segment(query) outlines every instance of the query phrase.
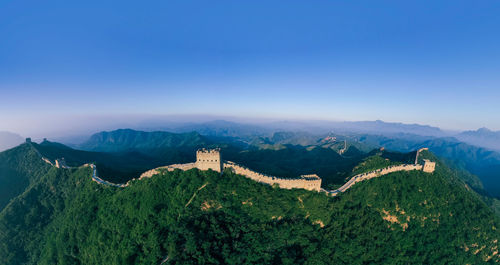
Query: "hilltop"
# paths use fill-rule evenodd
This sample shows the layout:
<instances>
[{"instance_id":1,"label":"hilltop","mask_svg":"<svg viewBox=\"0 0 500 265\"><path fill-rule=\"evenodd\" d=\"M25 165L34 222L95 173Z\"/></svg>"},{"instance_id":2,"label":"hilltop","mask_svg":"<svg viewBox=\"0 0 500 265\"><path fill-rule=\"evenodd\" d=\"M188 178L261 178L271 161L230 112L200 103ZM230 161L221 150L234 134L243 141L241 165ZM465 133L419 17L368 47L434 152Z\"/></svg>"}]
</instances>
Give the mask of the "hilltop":
<instances>
[{"instance_id":1,"label":"hilltop","mask_svg":"<svg viewBox=\"0 0 500 265\"><path fill-rule=\"evenodd\" d=\"M31 144L25 143L9 150L0 153L0 210L4 208L11 199L14 198L24 192L26 188L36 182L49 171L50 167L47 163L43 162L39 153Z\"/></svg>"}]
</instances>

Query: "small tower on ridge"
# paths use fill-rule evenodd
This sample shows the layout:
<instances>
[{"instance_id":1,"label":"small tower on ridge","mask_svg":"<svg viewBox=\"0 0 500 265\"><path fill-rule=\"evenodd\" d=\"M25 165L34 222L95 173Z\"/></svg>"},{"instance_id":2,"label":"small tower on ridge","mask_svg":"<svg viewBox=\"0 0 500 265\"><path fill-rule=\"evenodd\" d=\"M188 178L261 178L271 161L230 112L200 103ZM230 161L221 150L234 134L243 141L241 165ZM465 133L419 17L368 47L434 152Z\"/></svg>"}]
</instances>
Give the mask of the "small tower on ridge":
<instances>
[{"instance_id":1,"label":"small tower on ridge","mask_svg":"<svg viewBox=\"0 0 500 265\"><path fill-rule=\"evenodd\" d=\"M195 164L198 169L202 170L206 170L211 169L218 172L222 172L223 167L220 152L220 148L214 149L210 149L208 150L203 148L196 151L196 160Z\"/></svg>"},{"instance_id":2,"label":"small tower on ridge","mask_svg":"<svg viewBox=\"0 0 500 265\"><path fill-rule=\"evenodd\" d=\"M435 171L435 167L436 163L434 162L429 161L431 160L424 159L423 171L429 173L431 173Z\"/></svg>"}]
</instances>

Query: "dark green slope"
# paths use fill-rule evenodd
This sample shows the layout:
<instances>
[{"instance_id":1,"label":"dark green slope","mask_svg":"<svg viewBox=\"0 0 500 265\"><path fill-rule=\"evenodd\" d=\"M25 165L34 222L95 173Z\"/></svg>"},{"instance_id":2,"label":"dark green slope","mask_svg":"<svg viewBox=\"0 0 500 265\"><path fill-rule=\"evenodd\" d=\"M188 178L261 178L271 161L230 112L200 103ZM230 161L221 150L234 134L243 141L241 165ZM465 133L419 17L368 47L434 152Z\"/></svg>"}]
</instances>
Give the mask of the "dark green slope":
<instances>
[{"instance_id":1,"label":"dark green slope","mask_svg":"<svg viewBox=\"0 0 500 265\"><path fill-rule=\"evenodd\" d=\"M35 185L11 203L0 215L0 264L157 264L168 257L168 264L443 264L483 264L499 262L499 255L491 256L498 249L499 221L492 211L447 168L441 162L434 174L418 172L395 173L357 184L351 189L337 197L329 197L319 193L302 190L283 190L254 182L226 171L222 176L212 171L201 172L197 170L166 172L149 179L138 180L126 188L112 188L90 181L90 171L87 167L76 170L53 169Z\"/></svg>"},{"instance_id":2,"label":"dark green slope","mask_svg":"<svg viewBox=\"0 0 500 265\"><path fill-rule=\"evenodd\" d=\"M0 264L38 264L39 258L43 250L42 246L45 244L47 235L47 227L52 224L58 215L63 215L65 210L69 207L68 203L82 190L79 188L86 184L90 184L90 177L91 171L89 167L69 170L51 167L46 174L42 176L25 191L19 196L13 199L0 213Z\"/></svg>"},{"instance_id":3,"label":"dark green slope","mask_svg":"<svg viewBox=\"0 0 500 265\"><path fill-rule=\"evenodd\" d=\"M50 169L50 165L42 161L41 157L35 148L33 148L32 144L26 143L19 146L0 153L0 210L4 208L10 200L23 192L27 187L46 173Z\"/></svg>"},{"instance_id":4,"label":"dark green slope","mask_svg":"<svg viewBox=\"0 0 500 265\"><path fill-rule=\"evenodd\" d=\"M473 264L498 263L500 259L498 253L494 254L498 249L498 239L500 235L498 230L499 220L478 194L471 190L466 183L456 176L457 172L446 167L443 163L439 162L436 171L432 175L420 171L410 172L400 172L356 184L351 190L343 194L345 200L359 201L363 205L367 205L379 213L386 221L386 225L392 230L403 230L396 239L398 243L394 245L395 250L408 257L401 259L401 263L415 263L414 257L419 256L416 263L433 264Z\"/></svg>"},{"instance_id":5,"label":"dark green slope","mask_svg":"<svg viewBox=\"0 0 500 265\"><path fill-rule=\"evenodd\" d=\"M192 147L180 148L166 148L155 150L155 152L123 151L125 152L95 152L76 150L61 144L53 142L45 141L41 143L32 145L44 156L53 161L53 160L64 157L68 165L74 167L89 163L95 163L99 170L99 175L106 180L117 183L124 183L133 178L138 177L141 173L153 168L170 164L183 163L194 161L196 148Z\"/></svg>"}]
</instances>

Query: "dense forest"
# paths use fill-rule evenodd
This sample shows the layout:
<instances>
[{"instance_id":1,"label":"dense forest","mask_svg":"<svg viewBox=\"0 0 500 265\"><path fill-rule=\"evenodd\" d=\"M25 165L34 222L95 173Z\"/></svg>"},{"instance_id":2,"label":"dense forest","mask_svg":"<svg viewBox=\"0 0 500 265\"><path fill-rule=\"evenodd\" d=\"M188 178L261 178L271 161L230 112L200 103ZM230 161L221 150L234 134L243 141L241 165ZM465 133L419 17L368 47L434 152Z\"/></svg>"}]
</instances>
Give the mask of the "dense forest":
<instances>
[{"instance_id":1,"label":"dense forest","mask_svg":"<svg viewBox=\"0 0 500 265\"><path fill-rule=\"evenodd\" d=\"M151 178L133 182L128 188L105 187L90 180L90 167L71 169L52 168L22 194L11 201L0 214L0 264L161 264L254 264L361 264L374 263L397 264L494 264L500 262L498 253L499 221L492 210L450 169L440 162L435 173L430 174L419 171L395 173L356 184L353 188L336 197L303 190L284 190L255 182L230 172L221 175L215 172L197 170L164 172ZM367 166L373 167L376 160L369 158ZM362 164L356 169L364 170Z\"/></svg>"},{"instance_id":2,"label":"dense forest","mask_svg":"<svg viewBox=\"0 0 500 265\"><path fill-rule=\"evenodd\" d=\"M29 144L23 144L17 147L0 153L0 211L7 205L10 200L24 192L26 188L37 181L50 170L50 166L42 160L38 151Z\"/></svg>"}]
</instances>

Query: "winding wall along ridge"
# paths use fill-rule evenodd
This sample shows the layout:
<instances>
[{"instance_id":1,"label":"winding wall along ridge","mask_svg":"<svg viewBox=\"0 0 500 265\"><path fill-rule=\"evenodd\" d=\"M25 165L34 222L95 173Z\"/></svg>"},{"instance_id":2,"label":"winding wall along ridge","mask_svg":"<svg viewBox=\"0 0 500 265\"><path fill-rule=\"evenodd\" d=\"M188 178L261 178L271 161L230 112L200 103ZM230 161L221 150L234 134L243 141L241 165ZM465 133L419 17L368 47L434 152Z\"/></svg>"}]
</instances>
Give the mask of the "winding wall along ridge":
<instances>
[{"instance_id":1,"label":"winding wall along ridge","mask_svg":"<svg viewBox=\"0 0 500 265\"><path fill-rule=\"evenodd\" d=\"M415 164L405 164L392 166L364 173L359 174L352 177L349 181L339 188L335 190L322 190L334 196L338 195L340 192L344 192L350 188L356 183L373 178L392 173L400 171L404 171L421 170L423 169L423 165Z\"/></svg>"},{"instance_id":2,"label":"winding wall along ridge","mask_svg":"<svg viewBox=\"0 0 500 265\"><path fill-rule=\"evenodd\" d=\"M321 188L321 179L316 175L303 175L298 178L283 178L259 173L230 161L221 162L223 169L230 169L235 173L244 176L260 183L271 185L278 184L280 188L288 189L299 188L324 192L334 196L349 189L355 184L362 181L399 171L423 170L432 173L434 169L435 162L425 161L432 164L432 170L426 170L426 166L419 164L406 164L389 166L385 168L375 170L353 176L349 181L339 188L335 190L326 190ZM184 164L174 164L149 170L140 175L139 179L148 178L160 173L160 170L174 171L176 168L184 171L195 168L199 168L196 163L186 163ZM92 169L92 180L100 184L122 188L128 186L131 181L136 180L135 178L124 184L117 184L101 179L97 174L96 164L84 164ZM46 158L42 156L42 160L53 166L65 168L71 168L57 160L55 164ZM416 162L418 162L418 156L420 152L427 149L423 148L417 151Z\"/></svg>"}]
</instances>

